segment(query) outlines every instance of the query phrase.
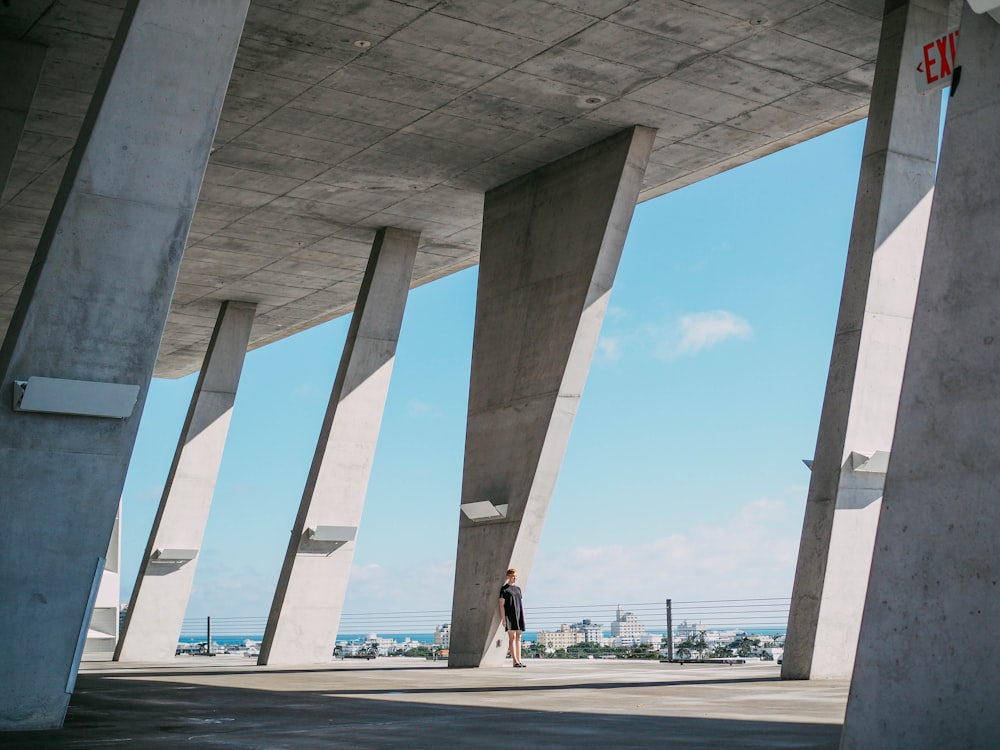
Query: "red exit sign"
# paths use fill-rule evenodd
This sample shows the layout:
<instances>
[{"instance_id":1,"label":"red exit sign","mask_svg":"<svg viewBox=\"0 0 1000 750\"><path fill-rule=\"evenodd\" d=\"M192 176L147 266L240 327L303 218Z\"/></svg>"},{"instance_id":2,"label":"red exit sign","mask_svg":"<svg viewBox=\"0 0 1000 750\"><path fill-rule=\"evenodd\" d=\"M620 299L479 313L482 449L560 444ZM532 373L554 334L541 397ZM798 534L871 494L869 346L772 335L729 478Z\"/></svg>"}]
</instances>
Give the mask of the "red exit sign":
<instances>
[{"instance_id":1,"label":"red exit sign","mask_svg":"<svg viewBox=\"0 0 1000 750\"><path fill-rule=\"evenodd\" d=\"M950 84L954 70L959 30L955 29L920 46L915 49L916 65L916 77L917 91L921 94L940 89Z\"/></svg>"}]
</instances>

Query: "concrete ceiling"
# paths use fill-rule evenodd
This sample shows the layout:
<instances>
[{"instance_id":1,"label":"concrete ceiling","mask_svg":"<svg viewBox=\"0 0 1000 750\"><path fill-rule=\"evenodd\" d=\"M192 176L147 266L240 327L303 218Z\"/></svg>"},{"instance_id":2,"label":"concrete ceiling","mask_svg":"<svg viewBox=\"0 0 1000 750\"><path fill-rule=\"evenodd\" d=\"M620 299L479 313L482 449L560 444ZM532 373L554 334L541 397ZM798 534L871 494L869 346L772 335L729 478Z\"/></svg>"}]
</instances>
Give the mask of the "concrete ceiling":
<instances>
[{"instance_id":1,"label":"concrete ceiling","mask_svg":"<svg viewBox=\"0 0 1000 750\"><path fill-rule=\"evenodd\" d=\"M635 123L659 129L640 199L661 195L866 116L882 15L882 0L283 0L252 1L157 363L156 375L174 377L198 370L222 299L248 300L259 304L250 346L257 347L352 310L376 227L393 225L423 233L413 278L418 285L478 263L483 192ZM0 36L34 40L50 48L36 98L0 207L0 331L5 331L124 5L124 0L13 0L0 6Z\"/></svg>"}]
</instances>

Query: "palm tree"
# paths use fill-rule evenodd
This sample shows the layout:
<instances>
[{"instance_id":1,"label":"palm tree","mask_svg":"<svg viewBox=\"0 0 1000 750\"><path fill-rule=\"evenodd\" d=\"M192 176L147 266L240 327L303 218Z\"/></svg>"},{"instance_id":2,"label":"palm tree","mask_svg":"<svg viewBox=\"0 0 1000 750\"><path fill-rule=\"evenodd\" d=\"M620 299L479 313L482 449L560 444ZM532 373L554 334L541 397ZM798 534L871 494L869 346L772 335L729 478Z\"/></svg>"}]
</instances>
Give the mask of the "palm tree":
<instances>
[{"instance_id":1,"label":"palm tree","mask_svg":"<svg viewBox=\"0 0 1000 750\"><path fill-rule=\"evenodd\" d=\"M694 653L701 654L707 647L707 643L705 637L706 631L694 631L689 634L687 638L676 645L675 650L676 657L681 661L690 660Z\"/></svg>"}]
</instances>

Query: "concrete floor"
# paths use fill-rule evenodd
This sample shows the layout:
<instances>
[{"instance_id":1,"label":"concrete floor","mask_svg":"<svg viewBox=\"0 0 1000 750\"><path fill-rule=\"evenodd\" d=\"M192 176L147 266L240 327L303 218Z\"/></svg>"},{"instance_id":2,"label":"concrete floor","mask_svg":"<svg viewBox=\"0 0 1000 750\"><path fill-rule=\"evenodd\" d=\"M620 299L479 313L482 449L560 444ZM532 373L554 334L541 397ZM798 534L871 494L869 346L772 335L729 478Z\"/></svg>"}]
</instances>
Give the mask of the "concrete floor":
<instances>
[{"instance_id":1,"label":"concrete floor","mask_svg":"<svg viewBox=\"0 0 1000 750\"><path fill-rule=\"evenodd\" d=\"M0 747L49 748L286 748L572 748L838 748L848 688L847 681L781 682L774 663L735 665L679 665L650 662L562 660L530 661L529 668L447 669L444 663L405 658L333 661L328 668L274 669L256 667L246 657L179 657L171 664L118 666L107 663L84 663L62 731L0 734Z\"/></svg>"}]
</instances>

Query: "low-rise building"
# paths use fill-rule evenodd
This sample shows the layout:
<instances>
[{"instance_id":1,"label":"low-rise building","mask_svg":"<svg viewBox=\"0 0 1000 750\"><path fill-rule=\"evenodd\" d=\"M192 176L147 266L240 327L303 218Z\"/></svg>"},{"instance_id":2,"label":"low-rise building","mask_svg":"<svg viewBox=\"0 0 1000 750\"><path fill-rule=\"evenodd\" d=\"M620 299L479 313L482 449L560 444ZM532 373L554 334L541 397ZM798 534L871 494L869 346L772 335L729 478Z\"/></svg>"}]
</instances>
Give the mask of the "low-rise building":
<instances>
[{"instance_id":1,"label":"low-rise building","mask_svg":"<svg viewBox=\"0 0 1000 750\"><path fill-rule=\"evenodd\" d=\"M450 645L450 623L445 623L435 629L434 636L434 645L442 649L449 649Z\"/></svg>"},{"instance_id":2,"label":"low-rise building","mask_svg":"<svg viewBox=\"0 0 1000 750\"><path fill-rule=\"evenodd\" d=\"M348 641L344 640L337 643L337 654L343 657L354 657L368 655L372 653L383 656L406 652L411 649L424 644L407 637L402 641L391 638L380 637L375 632L365 638Z\"/></svg>"},{"instance_id":3,"label":"low-rise building","mask_svg":"<svg viewBox=\"0 0 1000 750\"><path fill-rule=\"evenodd\" d=\"M611 634L616 646L632 646L650 642L650 637L646 633L644 625L633 612L623 612L619 605L616 619L611 625Z\"/></svg>"},{"instance_id":4,"label":"low-rise building","mask_svg":"<svg viewBox=\"0 0 1000 750\"><path fill-rule=\"evenodd\" d=\"M573 645L585 642L586 638L585 632L567 624L561 624L559 631L539 631L536 636L536 643L548 650L554 650L565 649Z\"/></svg>"},{"instance_id":5,"label":"low-rise building","mask_svg":"<svg viewBox=\"0 0 1000 750\"><path fill-rule=\"evenodd\" d=\"M686 619L680 623L674 626L674 635L675 639L683 640L689 637L698 635L699 633L706 632L706 626L702 623L689 623Z\"/></svg>"},{"instance_id":6,"label":"low-rise building","mask_svg":"<svg viewBox=\"0 0 1000 750\"><path fill-rule=\"evenodd\" d=\"M585 619L573 626L584 633L584 641L588 643L592 643L601 645L605 645L606 639L604 635L603 625L593 623L590 619Z\"/></svg>"}]
</instances>

